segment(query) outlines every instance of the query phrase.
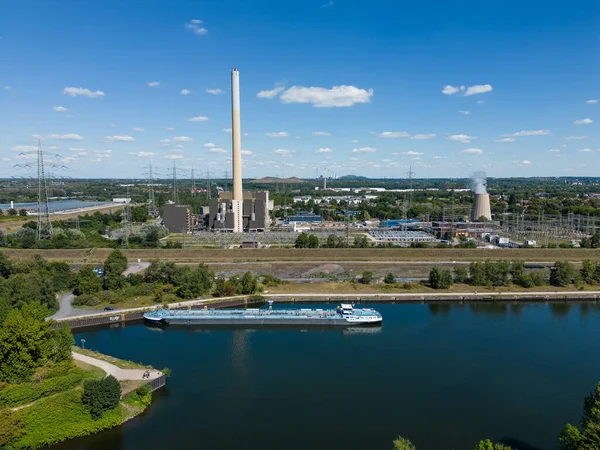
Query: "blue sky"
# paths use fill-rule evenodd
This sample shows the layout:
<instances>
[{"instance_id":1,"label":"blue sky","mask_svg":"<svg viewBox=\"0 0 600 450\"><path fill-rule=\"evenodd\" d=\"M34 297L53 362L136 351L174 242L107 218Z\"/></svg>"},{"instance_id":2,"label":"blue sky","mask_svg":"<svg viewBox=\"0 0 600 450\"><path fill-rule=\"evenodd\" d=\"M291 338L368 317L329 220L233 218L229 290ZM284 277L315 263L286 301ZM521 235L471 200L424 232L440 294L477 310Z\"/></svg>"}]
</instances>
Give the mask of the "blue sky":
<instances>
[{"instance_id":1,"label":"blue sky","mask_svg":"<svg viewBox=\"0 0 600 450\"><path fill-rule=\"evenodd\" d=\"M331 174L402 178L411 166L417 177L466 177L475 170L485 170L489 176L598 176L600 153L600 3L594 0L567 1L428 1L288 0L136 1L4 0L0 5L0 178L32 174L33 170L13 167L31 162L37 137L42 137L48 159L68 168L51 170L58 176L85 177L141 177L151 160L158 174L166 176L175 161L183 176L193 166L197 174L209 171L215 178L231 172L230 68L240 69L244 176L314 176L317 169Z\"/></svg>"}]
</instances>

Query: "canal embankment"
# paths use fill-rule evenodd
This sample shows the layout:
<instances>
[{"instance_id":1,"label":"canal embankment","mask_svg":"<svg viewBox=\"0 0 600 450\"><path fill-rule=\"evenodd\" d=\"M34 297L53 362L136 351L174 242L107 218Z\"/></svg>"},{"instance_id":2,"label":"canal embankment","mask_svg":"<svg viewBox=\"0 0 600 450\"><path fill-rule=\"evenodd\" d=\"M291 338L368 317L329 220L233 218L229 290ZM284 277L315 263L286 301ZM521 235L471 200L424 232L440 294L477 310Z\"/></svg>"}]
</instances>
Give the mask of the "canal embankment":
<instances>
[{"instance_id":1,"label":"canal embankment","mask_svg":"<svg viewBox=\"0 0 600 450\"><path fill-rule=\"evenodd\" d=\"M275 303L339 303L343 302L364 303L461 303L484 302L488 303L499 302L522 303L579 302L600 302L600 291L561 291L551 292L547 291L483 292L476 292L456 293L390 293L356 294L308 293L296 294L292 293L270 294L264 297L265 301L270 299ZM103 325L108 325L143 320L143 313L167 307L171 309L190 309L213 308L242 307L252 303L247 296L234 296L230 297L189 300L165 305L163 304L90 314L54 320L54 327L61 323L66 323L72 328L79 328Z\"/></svg>"}]
</instances>

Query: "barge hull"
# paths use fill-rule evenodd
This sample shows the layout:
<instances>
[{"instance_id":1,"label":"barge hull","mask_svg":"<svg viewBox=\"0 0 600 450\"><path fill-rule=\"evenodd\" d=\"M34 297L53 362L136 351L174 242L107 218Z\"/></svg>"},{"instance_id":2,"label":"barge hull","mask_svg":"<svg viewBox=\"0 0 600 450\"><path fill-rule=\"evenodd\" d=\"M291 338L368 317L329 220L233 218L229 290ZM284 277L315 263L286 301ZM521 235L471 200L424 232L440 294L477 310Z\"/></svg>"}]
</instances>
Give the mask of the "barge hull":
<instances>
[{"instance_id":1,"label":"barge hull","mask_svg":"<svg viewBox=\"0 0 600 450\"><path fill-rule=\"evenodd\" d=\"M170 325L302 325L325 326L356 326L356 324L351 323L342 318L338 319L295 318L286 319L282 318L275 318L271 319L259 318L255 319L249 318L212 318L208 319L196 318L191 319L177 318L169 318L164 321ZM373 325L378 325L381 323L373 323Z\"/></svg>"}]
</instances>

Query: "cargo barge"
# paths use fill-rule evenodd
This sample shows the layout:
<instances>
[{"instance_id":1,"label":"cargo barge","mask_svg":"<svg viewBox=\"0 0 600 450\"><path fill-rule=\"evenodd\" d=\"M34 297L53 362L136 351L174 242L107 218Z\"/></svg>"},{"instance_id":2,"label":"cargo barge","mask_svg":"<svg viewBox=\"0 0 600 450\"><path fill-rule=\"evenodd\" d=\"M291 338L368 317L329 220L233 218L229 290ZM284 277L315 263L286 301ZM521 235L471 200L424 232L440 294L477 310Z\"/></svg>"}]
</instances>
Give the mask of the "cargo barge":
<instances>
[{"instance_id":1,"label":"cargo barge","mask_svg":"<svg viewBox=\"0 0 600 450\"><path fill-rule=\"evenodd\" d=\"M274 309L270 307L266 309L228 309L178 310L160 310L144 313L144 319L150 323L181 325L300 325L339 326L376 325L382 323L382 317L380 313L370 308L359 309L350 304L343 304L335 309Z\"/></svg>"}]
</instances>

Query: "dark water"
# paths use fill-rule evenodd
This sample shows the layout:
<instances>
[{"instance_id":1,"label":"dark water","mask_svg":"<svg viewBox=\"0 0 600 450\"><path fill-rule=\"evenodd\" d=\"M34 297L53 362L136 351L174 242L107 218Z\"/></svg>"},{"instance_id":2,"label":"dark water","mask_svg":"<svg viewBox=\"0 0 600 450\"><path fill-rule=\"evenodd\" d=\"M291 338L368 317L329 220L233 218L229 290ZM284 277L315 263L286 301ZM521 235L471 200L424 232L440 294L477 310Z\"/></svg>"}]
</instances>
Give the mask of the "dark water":
<instances>
[{"instance_id":1,"label":"dark water","mask_svg":"<svg viewBox=\"0 0 600 450\"><path fill-rule=\"evenodd\" d=\"M155 400L148 412L118 428L91 437L56 446L53 450L251 449L390 450L393 438L399 434L411 439L420 450L471 450L479 439L488 438L509 443L521 449L557 449L556 436L565 422L579 421L583 399L600 378L600 305L576 304L529 305L485 304L377 305L385 320L380 330L271 330L174 328L156 329L140 324L117 328L92 329L78 334L76 338L86 337L86 347L116 356L173 370L166 389L155 395Z\"/></svg>"}]
</instances>

